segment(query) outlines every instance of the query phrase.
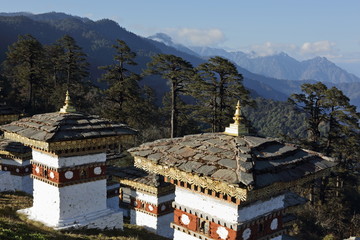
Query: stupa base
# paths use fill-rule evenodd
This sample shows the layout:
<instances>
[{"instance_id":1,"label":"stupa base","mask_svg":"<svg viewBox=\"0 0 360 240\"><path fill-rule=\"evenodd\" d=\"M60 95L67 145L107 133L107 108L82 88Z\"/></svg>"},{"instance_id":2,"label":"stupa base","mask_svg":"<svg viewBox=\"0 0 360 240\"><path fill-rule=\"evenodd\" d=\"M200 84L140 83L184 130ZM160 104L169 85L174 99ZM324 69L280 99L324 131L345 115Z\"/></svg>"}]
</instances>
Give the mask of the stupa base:
<instances>
[{"instance_id":1,"label":"stupa base","mask_svg":"<svg viewBox=\"0 0 360 240\"><path fill-rule=\"evenodd\" d=\"M51 222L38 216L33 210L33 208L29 208L25 209L21 209L16 212L26 215L29 219L34 221L38 221L49 227L56 229L54 230L77 229L81 228L96 229L123 229L123 215L121 211L107 208L103 210L91 213L73 218L61 219L55 222Z\"/></svg>"}]
</instances>

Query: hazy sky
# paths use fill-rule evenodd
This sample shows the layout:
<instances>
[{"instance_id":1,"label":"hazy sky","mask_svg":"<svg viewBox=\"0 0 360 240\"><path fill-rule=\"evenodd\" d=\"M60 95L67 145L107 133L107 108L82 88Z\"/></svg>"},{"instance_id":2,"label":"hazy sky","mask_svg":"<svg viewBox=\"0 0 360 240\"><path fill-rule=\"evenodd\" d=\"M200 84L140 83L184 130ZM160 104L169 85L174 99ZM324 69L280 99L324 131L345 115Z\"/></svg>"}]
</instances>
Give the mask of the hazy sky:
<instances>
[{"instance_id":1,"label":"hazy sky","mask_svg":"<svg viewBox=\"0 0 360 240\"><path fill-rule=\"evenodd\" d=\"M324 56L353 73L360 75L360 0L236 0L183 0L179 1L163 0L66 0L1 0L0 12L16 12L23 11L35 13L42 13L52 11L61 12L97 20L104 18L112 19L128 30L144 37L160 32L166 33L172 37L173 41L187 45L208 46L225 48L229 50L254 51L259 55L268 55L283 51L300 60L318 56Z\"/></svg>"}]
</instances>

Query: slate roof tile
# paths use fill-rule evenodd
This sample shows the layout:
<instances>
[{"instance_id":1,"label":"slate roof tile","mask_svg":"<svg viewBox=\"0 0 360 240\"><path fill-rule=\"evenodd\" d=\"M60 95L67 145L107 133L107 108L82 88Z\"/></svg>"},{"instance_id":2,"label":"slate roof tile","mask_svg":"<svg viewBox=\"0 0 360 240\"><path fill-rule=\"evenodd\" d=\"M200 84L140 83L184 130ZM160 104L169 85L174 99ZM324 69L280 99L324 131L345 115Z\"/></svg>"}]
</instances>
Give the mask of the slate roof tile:
<instances>
[{"instance_id":1,"label":"slate roof tile","mask_svg":"<svg viewBox=\"0 0 360 240\"><path fill-rule=\"evenodd\" d=\"M240 182L238 180L238 178L236 172L234 170L224 169L220 169L215 172L215 173L210 176L213 178L218 179L232 184Z\"/></svg>"},{"instance_id":2,"label":"slate roof tile","mask_svg":"<svg viewBox=\"0 0 360 240\"><path fill-rule=\"evenodd\" d=\"M207 176L213 179L231 184L236 184L248 186L254 186L258 188L264 187L276 182L282 182L291 181L332 166L337 164L334 162L328 161L317 153L305 151L291 144L285 144L274 139L256 137L252 136L236 137L231 136L221 133L209 133L207 134L190 135L182 138L167 139L163 139L141 145L137 148L131 149L130 152L135 156L146 157L150 160L150 154L158 156L156 160L159 165L176 168L181 171L191 172L200 176ZM158 153L162 153L161 157L155 154Z\"/></svg>"},{"instance_id":3,"label":"slate roof tile","mask_svg":"<svg viewBox=\"0 0 360 240\"><path fill-rule=\"evenodd\" d=\"M64 140L78 140L86 138L94 138L127 134L136 134L135 130L123 124L111 122L94 116L89 116L76 113L70 113L62 114L58 112L53 113L39 114L28 118L24 118L6 125L1 126L0 129L6 132L12 132L31 139L47 142L61 141Z\"/></svg>"}]
</instances>

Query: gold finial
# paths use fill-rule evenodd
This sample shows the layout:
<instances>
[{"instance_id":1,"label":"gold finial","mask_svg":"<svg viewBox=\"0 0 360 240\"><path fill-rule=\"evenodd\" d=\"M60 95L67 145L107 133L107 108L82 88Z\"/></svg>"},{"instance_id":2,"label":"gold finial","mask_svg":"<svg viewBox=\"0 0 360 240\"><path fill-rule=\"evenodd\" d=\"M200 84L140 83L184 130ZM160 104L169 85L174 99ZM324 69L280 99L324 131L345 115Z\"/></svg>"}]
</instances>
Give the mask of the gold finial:
<instances>
[{"instance_id":1,"label":"gold finial","mask_svg":"<svg viewBox=\"0 0 360 240\"><path fill-rule=\"evenodd\" d=\"M240 124L241 120L243 119L241 115L241 112L240 101L238 101L236 106L236 110L233 118L235 122L233 123L236 124Z\"/></svg>"},{"instance_id":2,"label":"gold finial","mask_svg":"<svg viewBox=\"0 0 360 240\"><path fill-rule=\"evenodd\" d=\"M72 105L72 103L69 95L69 91L67 89L66 93L65 104L60 110L60 113L72 113L76 112L76 110Z\"/></svg>"},{"instance_id":3,"label":"gold finial","mask_svg":"<svg viewBox=\"0 0 360 240\"><path fill-rule=\"evenodd\" d=\"M236 106L236 110L233 118L235 122L228 127L226 128L224 133L231 135L237 136L242 135L249 134L249 130L245 123L244 119L241 114L241 110L240 101L238 101Z\"/></svg>"}]
</instances>

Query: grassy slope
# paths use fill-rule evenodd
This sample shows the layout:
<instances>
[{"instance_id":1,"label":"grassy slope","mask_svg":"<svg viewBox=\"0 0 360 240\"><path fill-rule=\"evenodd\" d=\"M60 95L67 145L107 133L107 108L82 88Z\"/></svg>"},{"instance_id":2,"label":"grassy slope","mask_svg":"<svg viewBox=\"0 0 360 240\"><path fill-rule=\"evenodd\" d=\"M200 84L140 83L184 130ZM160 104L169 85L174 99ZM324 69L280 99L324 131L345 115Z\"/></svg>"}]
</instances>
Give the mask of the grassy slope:
<instances>
[{"instance_id":1,"label":"grassy slope","mask_svg":"<svg viewBox=\"0 0 360 240\"><path fill-rule=\"evenodd\" d=\"M32 198L29 196L22 193L0 193L0 240L14 240L12 239L27 240L40 240L55 239L68 240L83 239L126 240L166 240L166 239L153 234L146 231L142 228L134 225L125 224L123 231L117 230L109 230L105 231L95 230L76 230L64 232L56 231L50 228L46 227L40 223L28 220L23 216L16 213L16 210L28 207L32 205Z\"/></svg>"}]
</instances>

